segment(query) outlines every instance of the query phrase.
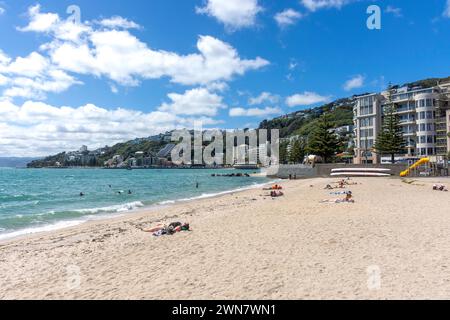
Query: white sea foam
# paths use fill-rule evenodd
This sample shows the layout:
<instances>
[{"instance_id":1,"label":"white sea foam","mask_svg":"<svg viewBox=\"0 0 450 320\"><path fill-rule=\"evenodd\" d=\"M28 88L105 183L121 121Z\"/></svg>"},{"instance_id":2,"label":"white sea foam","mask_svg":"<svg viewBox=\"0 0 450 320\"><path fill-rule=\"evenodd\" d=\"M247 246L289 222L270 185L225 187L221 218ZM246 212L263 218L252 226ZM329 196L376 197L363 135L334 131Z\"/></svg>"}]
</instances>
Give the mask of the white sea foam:
<instances>
[{"instance_id":1,"label":"white sea foam","mask_svg":"<svg viewBox=\"0 0 450 320\"><path fill-rule=\"evenodd\" d=\"M229 190L219 192L215 193L205 193L199 196L196 196L188 198L183 198L175 200L168 200L156 203L158 204L156 205L163 205L161 206L167 205L174 204L178 202L185 202L200 199L210 198L219 196L232 193L248 190L264 187L264 186L280 181L279 179L277 180L270 181L263 183L259 184L255 184L247 186Z\"/></svg>"},{"instance_id":2,"label":"white sea foam","mask_svg":"<svg viewBox=\"0 0 450 320\"><path fill-rule=\"evenodd\" d=\"M138 201L134 202L122 204L104 207L74 210L76 212L84 214L108 213L123 212L130 211L144 206L143 202Z\"/></svg>"},{"instance_id":3,"label":"white sea foam","mask_svg":"<svg viewBox=\"0 0 450 320\"><path fill-rule=\"evenodd\" d=\"M167 205L176 203L176 201L174 200L166 200L168 201L163 201L156 204L160 205Z\"/></svg>"},{"instance_id":4,"label":"white sea foam","mask_svg":"<svg viewBox=\"0 0 450 320\"><path fill-rule=\"evenodd\" d=\"M3 234L0 234L0 240L4 240L13 238L25 235L33 234L42 232L46 232L75 226L83 223L86 220L73 220L69 221L62 221L52 224L44 226L36 227L31 227L24 229L16 231Z\"/></svg>"}]
</instances>

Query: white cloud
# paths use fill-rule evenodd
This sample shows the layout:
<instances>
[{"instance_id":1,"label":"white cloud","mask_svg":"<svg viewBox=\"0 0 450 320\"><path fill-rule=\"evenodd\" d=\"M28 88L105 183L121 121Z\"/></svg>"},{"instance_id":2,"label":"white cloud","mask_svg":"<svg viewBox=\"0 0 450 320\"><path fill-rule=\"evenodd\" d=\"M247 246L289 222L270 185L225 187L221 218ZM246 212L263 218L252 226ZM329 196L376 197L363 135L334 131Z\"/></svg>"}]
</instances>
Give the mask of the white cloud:
<instances>
[{"instance_id":1,"label":"white cloud","mask_svg":"<svg viewBox=\"0 0 450 320\"><path fill-rule=\"evenodd\" d=\"M141 26L134 22L119 16L113 16L113 17L101 20L98 23L103 26L106 27L113 29L117 28L130 29L141 29Z\"/></svg>"},{"instance_id":2,"label":"white cloud","mask_svg":"<svg viewBox=\"0 0 450 320\"><path fill-rule=\"evenodd\" d=\"M300 19L304 16L299 12L292 9L287 9L281 12L280 12L275 15L275 19L277 23L280 27L286 27L294 24Z\"/></svg>"},{"instance_id":3,"label":"white cloud","mask_svg":"<svg viewBox=\"0 0 450 320\"><path fill-rule=\"evenodd\" d=\"M259 105L265 102L268 102L272 104L279 102L279 98L281 98L277 95L274 95L269 92L262 92L259 96L250 98L249 100L249 104L252 105Z\"/></svg>"},{"instance_id":4,"label":"white cloud","mask_svg":"<svg viewBox=\"0 0 450 320\"><path fill-rule=\"evenodd\" d=\"M322 9L336 8L339 9L343 6L348 4L355 0L301 0L301 3L309 10L313 12Z\"/></svg>"},{"instance_id":5,"label":"white cloud","mask_svg":"<svg viewBox=\"0 0 450 320\"><path fill-rule=\"evenodd\" d=\"M116 85L112 84L110 84L110 89L112 93L116 94L120 91L119 90Z\"/></svg>"},{"instance_id":6,"label":"white cloud","mask_svg":"<svg viewBox=\"0 0 450 320\"><path fill-rule=\"evenodd\" d=\"M294 59L291 59L290 63L289 61L288 69L291 71L295 70L299 66L298 62Z\"/></svg>"},{"instance_id":7,"label":"white cloud","mask_svg":"<svg viewBox=\"0 0 450 320\"><path fill-rule=\"evenodd\" d=\"M23 76L31 77L35 77L40 75L45 72L49 65L48 60L40 54L36 52L32 52L31 54L26 57L18 57L7 65L0 66L0 72L6 73L10 73Z\"/></svg>"},{"instance_id":8,"label":"white cloud","mask_svg":"<svg viewBox=\"0 0 450 320\"><path fill-rule=\"evenodd\" d=\"M168 112L157 111L146 113L139 111L119 108L110 110L90 104L79 107L56 107L40 102L29 101L19 106L7 101L0 101L0 154L5 155L28 156L43 156L69 150L75 150L88 142L91 149L106 145L110 145L139 137L144 137L176 128L193 128L193 120L201 120L204 125L213 125L219 123L213 119L207 117L195 118L183 118Z\"/></svg>"},{"instance_id":9,"label":"white cloud","mask_svg":"<svg viewBox=\"0 0 450 320\"><path fill-rule=\"evenodd\" d=\"M82 35L91 31L91 27L87 24L83 23L77 23L67 20L62 20L57 13L41 13L41 6L38 4L29 8L28 11L29 22L27 26L23 27L18 27L17 29L22 32L32 32L45 33L53 36L57 39L67 41L79 42Z\"/></svg>"},{"instance_id":10,"label":"white cloud","mask_svg":"<svg viewBox=\"0 0 450 320\"><path fill-rule=\"evenodd\" d=\"M208 0L205 6L201 8L196 8L196 12L200 14L206 14L217 19L217 20L225 25L229 30L234 30L255 25L257 14L261 12L263 8L258 5L258 0Z\"/></svg>"},{"instance_id":11,"label":"white cloud","mask_svg":"<svg viewBox=\"0 0 450 320\"><path fill-rule=\"evenodd\" d=\"M51 70L59 70L67 74L66 80L72 77L72 82L65 81L67 88L79 82L68 74L92 75L99 78L104 77L116 84L128 86L137 86L143 80L167 77L171 82L184 85L202 85L213 91L222 91L227 89L226 81L231 81L235 76L244 75L247 71L259 69L269 64L267 60L257 57L253 59L243 59L231 45L211 36L199 36L197 43L198 52L185 55L181 55L175 52L153 49L130 33L127 29L140 28L137 24L124 18L117 16L99 21L76 23L62 20L56 13L43 13L39 4L29 8L28 13L30 21L27 26L18 29L23 32L30 31L44 33L51 37L51 41L40 46L41 53L48 54L48 58L34 52L25 60L19 62L15 68L28 68L30 77L33 68L45 75ZM31 88L10 88L9 95L41 98L46 95L33 94ZM0 67L5 63L0 52ZM3 79L6 75L2 74L2 84L9 83Z\"/></svg>"},{"instance_id":12,"label":"white cloud","mask_svg":"<svg viewBox=\"0 0 450 320\"><path fill-rule=\"evenodd\" d=\"M10 79L5 76L1 74L0 75L0 86L3 86L7 84L8 82L9 84Z\"/></svg>"},{"instance_id":13,"label":"white cloud","mask_svg":"<svg viewBox=\"0 0 450 320\"><path fill-rule=\"evenodd\" d=\"M68 71L85 74L92 74L98 76L105 76L123 85L136 85L140 79L157 79L163 77L169 77L172 82L185 85L207 84L213 82L231 80L234 75L243 75L246 71L258 69L267 65L268 61L258 57L253 60L245 60L240 58L236 50L228 44L210 36L200 36L197 43L198 53L182 56L172 52L152 50L127 31L110 30L93 32L90 37L91 47L88 42L81 45L69 43L57 44L50 48L50 54L54 62L61 68ZM117 61L125 61L128 63L117 63Z\"/></svg>"},{"instance_id":14,"label":"white cloud","mask_svg":"<svg viewBox=\"0 0 450 320\"><path fill-rule=\"evenodd\" d=\"M210 91L216 91L221 92L225 91L229 89L229 87L227 83L222 81L216 81L218 82L214 82L206 84L206 88Z\"/></svg>"},{"instance_id":15,"label":"white cloud","mask_svg":"<svg viewBox=\"0 0 450 320\"><path fill-rule=\"evenodd\" d=\"M446 7L443 14L444 16L445 17L450 18L450 0L447 0L446 5Z\"/></svg>"},{"instance_id":16,"label":"white cloud","mask_svg":"<svg viewBox=\"0 0 450 320\"><path fill-rule=\"evenodd\" d=\"M330 101L331 97L329 96L323 96L313 92L304 91L306 92L299 94L295 94L291 96L289 96L286 100L286 104L290 107L311 105L319 103L325 103Z\"/></svg>"},{"instance_id":17,"label":"white cloud","mask_svg":"<svg viewBox=\"0 0 450 320\"><path fill-rule=\"evenodd\" d=\"M396 17L401 17L403 16L402 11L402 9L400 8L389 5L388 5L385 10L386 13L388 13L392 14Z\"/></svg>"},{"instance_id":18,"label":"white cloud","mask_svg":"<svg viewBox=\"0 0 450 320\"><path fill-rule=\"evenodd\" d=\"M66 90L73 85L82 83L65 72L56 68L50 64L49 60L37 52L33 52L26 57L18 57L13 60L0 52L0 87L6 87L3 92L3 96L8 97L18 97L44 99L48 92L58 93Z\"/></svg>"},{"instance_id":19,"label":"white cloud","mask_svg":"<svg viewBox=\"0 0 450 320\"><path fill-rule=\"evenodd\" d=\"M28 31L41 32L50 32L60 21L58 14L52 13L41 13L40 10L41 8L39 4L33 6L28 9L28 14L30 21L27 26L22 28L17 29L24 32Z\"/></svg>"},{"instance_id":20,"label":"white cloud","mask_svg":"<svg viewBox=\"0 0 450 320\"><path fill-rule=\"evenodd\" d=\"M238 107L240 108L231 108L229 112L229 116L234 117L265 117L271 115L276 115L282 113L281 109L277 107L255 108L247 108L249 109L242 108Z\"/></svg>"},{"instance_id":21,"label":"white cloud","mask_svg":"<svg viewBox=\"0 0 450 320\"><path fill-rule=\"evenodd\" d=\"M363 75L358 75L350 79L344 83L343 87L345 91L350 91L354 89L360 88L364 86L365 78Z\"/></svg>"},{"instance_id":22,"label":"white cloud","mask_svg":"<svg viewBox=\"0 0 450 320\"><path fill-rule=\"evenodd\" d=\"M219 109L227 107L222 103L223 98L215 93L211 93L205 88L193 88L195 89L188 90L183 94L173 93L169 93L168 96L171 101L170 103L163 103L158 109L158 110L178 115L187 115L191 116L196 115L214 116L217 115Z\"/></svg>"},{"instance_id":23,"label":"white cloud","mask_svg":"<svg viewBox=\"0 0 450 320\"><path fill-rule=\"evenodd\" d=\"M3 15L6 11L3 7L0 7L0 15Z\"/></svg>"}]
</instances>

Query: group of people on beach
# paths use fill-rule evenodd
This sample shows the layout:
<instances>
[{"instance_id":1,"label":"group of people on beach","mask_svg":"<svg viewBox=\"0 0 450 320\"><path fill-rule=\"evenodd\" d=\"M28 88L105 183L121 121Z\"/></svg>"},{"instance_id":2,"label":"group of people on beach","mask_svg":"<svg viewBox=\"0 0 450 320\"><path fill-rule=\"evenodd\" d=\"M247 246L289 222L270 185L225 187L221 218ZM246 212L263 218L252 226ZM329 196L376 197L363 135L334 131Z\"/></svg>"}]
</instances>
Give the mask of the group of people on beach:
<instances>
[{"instance_id":1,"label":"group of people on beach","mask_svg":"<svg viewBox=\"0 0 450 320\"><path fill-rule=\"evenodd\" d=\"M263 190L268 191L270 191L270 197L274 198L284 196L284 194L281 190L284 188L280 185L276 184L268 188L264 188Z\"/></svg>"},{"instance_id":2,"label":"group of people on beach","mask_svg":"<svg viewBox=\"0 0 450 320\"><path fill-rule=\"evenodd\" d=\"M331 199L326 199L319 202L324 203L354 203L353 195L352 191L344 191L340 192L336 192L330 193L334 195L341 194L345 195L345 197L343 198ZM341 189L345 189L347 185L348 186L353 185L357 185L357 182L352 182L350 178L346 178L348 179L343 179L336 182L335 186L330 185L332 184L327 184L324 189L327 190Z\"/></svg>"},{"instance_id":3,"label":"group of people on beach","mask_svg":"<svg viewBox=\"0 0 450 320\"><path fill-rule=\"evenodd\" d=\"M329 184L328 183L324 189L330 189L328 190L337 189L344 189L347 187L345 186L355 185L359 184L357 182L353 182L349 179L351 178L346 178L348 179L343 179L338 181L335 186L332 186Z\"/></svg>"}]
</instances>

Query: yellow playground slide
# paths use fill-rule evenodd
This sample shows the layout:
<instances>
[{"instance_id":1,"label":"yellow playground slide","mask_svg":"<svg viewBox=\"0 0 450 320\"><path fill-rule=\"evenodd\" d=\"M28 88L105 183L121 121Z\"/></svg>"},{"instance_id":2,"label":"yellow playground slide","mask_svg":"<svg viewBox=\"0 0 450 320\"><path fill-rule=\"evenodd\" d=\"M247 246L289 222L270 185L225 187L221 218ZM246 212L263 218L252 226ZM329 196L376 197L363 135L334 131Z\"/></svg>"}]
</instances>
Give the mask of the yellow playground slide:
<instances>
[{"instance_id":1,"label":"yellow playground slide","mask_svg":"<svg viewBox=\"0 0 450 320\"><path fill-rule=\"evenodd\" d=\"M409 175L411 171L412 170L422 165L430 162L430 158L423 158L421 159L412 165L406 170L402 172L401 172L400 176L403 177L405 177Z\"/></svg>"}]
</instances>

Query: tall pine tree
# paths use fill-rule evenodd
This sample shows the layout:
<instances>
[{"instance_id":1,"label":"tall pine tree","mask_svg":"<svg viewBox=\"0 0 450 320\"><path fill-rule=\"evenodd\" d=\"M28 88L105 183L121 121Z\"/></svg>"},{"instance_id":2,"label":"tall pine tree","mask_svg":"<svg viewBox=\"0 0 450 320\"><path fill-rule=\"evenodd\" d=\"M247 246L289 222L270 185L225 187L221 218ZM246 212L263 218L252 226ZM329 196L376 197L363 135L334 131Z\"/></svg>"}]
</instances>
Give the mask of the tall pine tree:
<instances>
[{"instance_id":1,"label":"tall pine tree","mask_svg":"<svg viewBox=\"0 0 450 320\"><path fill-rule=\"evenodd\" d=\"M405 153L405 149L406 143L404 139L403 134L398 115L395 113L396 109L394 104L392 103L391 94L391 89L389 92L389 103L386 110L383 122L382 131L378 135L375 142L374 147L375 151L380 154L389 154L391 157L391 163L394 164L395 162L395 155Z\"/></svg>"},{"instance_id":2,"label":"tall pine tree","mask_svg":"<svg viewBox=\"0 0 450 320\"><path fill-rule=\"evenodd\" d=\"M291 149L289 155L289 162L294 164L298 163L302 163L305 156L305 147L303 142L299 139L295 139L291 144Z\"/></svg>"},{"instance_id":3,"label":"tall pine tree","mask_svg":"<svg viewBox=\"0 0 450 320\"><path fill-rule=\"evenodd\" d=\"M322 157L325 162L330 162L331 158L339 151L339 142L338 138L331 130L333 126L329 119L328 115L322 115L318 122L317 126L310 135L309 138L307 148L307 152L312 155L317 155Z\"/></svg>"},{"instance_id":4,"label":"tall pine tree","mask_svg":"<svg viewBox=\"0 0 450 320\"><path fill-rule=\"evenodd\" d=\"M284 142L280 143L279 152L279 163L281 164L285 164L287 163L289 159L288 158L288 154L287 150L288 148L289 142L285 141L287 142Z\"/></svg>"}]
</instances>

